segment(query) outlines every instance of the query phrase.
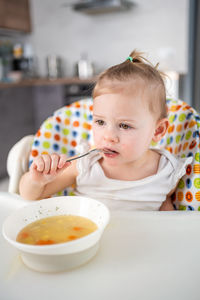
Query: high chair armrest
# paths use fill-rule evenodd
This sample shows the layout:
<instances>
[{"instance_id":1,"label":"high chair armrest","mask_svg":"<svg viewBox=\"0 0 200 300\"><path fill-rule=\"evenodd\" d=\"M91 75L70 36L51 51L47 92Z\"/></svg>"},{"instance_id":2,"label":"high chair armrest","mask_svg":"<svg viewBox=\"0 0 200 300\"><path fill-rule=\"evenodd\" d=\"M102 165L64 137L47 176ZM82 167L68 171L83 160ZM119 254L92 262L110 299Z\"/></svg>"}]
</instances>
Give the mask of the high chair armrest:
<instances>
[{"instance_id":1,"label":"high chair armrest","mask_svg":"<svg viewBox=\"0 0 200 300\"><path fill-rule=\"evenodd\" d=\"M33 140L34 139L34 135L28 135L30 136L26 136L16 143L10 150L8 154L7 161L7 170L9 177L9 181L8 192L13 193L19 193L19 182L22 175L27 171L28 171L28 167L29 157Z\"/></svg>"}]
</instances>

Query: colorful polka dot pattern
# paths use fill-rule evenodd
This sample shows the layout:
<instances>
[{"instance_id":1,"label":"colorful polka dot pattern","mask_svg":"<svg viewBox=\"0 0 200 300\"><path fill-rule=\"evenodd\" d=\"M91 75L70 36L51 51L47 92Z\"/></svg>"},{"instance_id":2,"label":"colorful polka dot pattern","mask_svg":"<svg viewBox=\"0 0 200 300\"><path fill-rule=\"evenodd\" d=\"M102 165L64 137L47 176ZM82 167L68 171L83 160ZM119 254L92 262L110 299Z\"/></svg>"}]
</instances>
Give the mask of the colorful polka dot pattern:
<instances>
[{"instance_id":1,"label":"colorful polka dot pattern","mask_svg":"<svg viewBox=\"0 0 200 300\"><path fill-rule=\"evenodd\" d=\"M167 99L166 103L168 110L168 115L170 124L166 136L157 144L151 145L157 148L165 148L175 155L183 157L192 156L194 157L192 164L187 167L186 174L180 181L174 196L177 209L184 210L200 210L200 139L199 135L200 127L200 118L196 111L186 103L180 100ZM30 164L37 155L48 153L64 153L70 156L77 155L77 145L81 139L85 139L92 145L92 137L91 133L92 121L92 99L88 98L57 110L52 117L48 118L42 125L35 136L30 157ZM58 193L58 195L73 195L74 186Z\"/></svg>"},{"instance_id":2,"label":"colorful polka dot pattern","mask_svg":"<svg viewBox=\"0 0 200 300\"><path fill-rule=\"evenodd\" d=\"M41 154L63 153L70 157L77 154L77 145L82 139L86 140L90 145L92 142L92 136L91 132L92 122L92 99L90 98L79 102L76 102L68 106L63 107L58 110L42 124L40 128L36 134L34 138L32 149L29 161L29 165L31 164L34 158ZM74 186L63 191L58 193L57 195L73 195Z\"/></svg>"},{"instance_id":3,"label":"colorful polka dot pattern","mask_svg":"<svg viewBox=\"0 0 200 300\"><path fill-rule=\"evenodd\" d=\"M180 100L167 99L168 116L170 124L168 131L166 135L157 145L152 145L158 148L164 147L172 153L178 156L183 157L193 156L193 160L192 164L188 166L186 170L186 174L180 181L177 189L174 196L175 204L176 208L180 210L200 210L200 138L199 134L200 130L200 117L196 111L186 103Z\"/></svg>"}]
</instances>

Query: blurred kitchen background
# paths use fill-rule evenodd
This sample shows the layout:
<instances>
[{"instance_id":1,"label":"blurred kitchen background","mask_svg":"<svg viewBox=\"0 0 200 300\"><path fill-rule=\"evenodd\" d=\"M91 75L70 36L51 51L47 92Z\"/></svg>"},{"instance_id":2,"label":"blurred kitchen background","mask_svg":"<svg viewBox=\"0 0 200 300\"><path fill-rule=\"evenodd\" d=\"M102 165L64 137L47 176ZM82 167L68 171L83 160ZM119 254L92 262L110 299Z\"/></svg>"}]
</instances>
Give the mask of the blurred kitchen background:
<instances>
[{"instance_id":1,"label":"blurred kitchen background","mask_svg":"<svg viewBox=\"0 0 200 300\"><path fill-rule=\"evenodd\" d=\"M124 61L130 52L134 49L147 53L147 58L155 64L159 61L161 70L167 73L169 78L166 83L167 90L170 97L180 98L199 110L199 102L200 42L200 13L199 0L57 0L0 0L0 180L0 190L7 190L7 183L6 160L9 149L21 138L26 135L35 133L42 122L58 108L84 97L90 96L95 78L101 71L110 66Z\"/></svg>"}]
</instances>

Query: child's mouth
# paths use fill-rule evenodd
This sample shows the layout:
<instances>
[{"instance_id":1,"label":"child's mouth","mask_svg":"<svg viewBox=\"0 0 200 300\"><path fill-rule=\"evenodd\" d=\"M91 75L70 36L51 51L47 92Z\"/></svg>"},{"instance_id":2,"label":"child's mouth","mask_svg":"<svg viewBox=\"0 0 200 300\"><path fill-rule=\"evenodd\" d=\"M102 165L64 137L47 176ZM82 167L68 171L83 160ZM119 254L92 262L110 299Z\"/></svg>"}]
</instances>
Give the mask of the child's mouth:
<instances>
[{"instance_id":1,"label":"child's mouth","mask_svg":"<svg viewBox=\"0 0 200 300\"><path fill-rule=\"evenodd\" d=\"M113 158L117 156L118 155L120 154L116 151L108 148L103 148L102 150L103 154L107 157Z\"/></svg>"}]
</instances>

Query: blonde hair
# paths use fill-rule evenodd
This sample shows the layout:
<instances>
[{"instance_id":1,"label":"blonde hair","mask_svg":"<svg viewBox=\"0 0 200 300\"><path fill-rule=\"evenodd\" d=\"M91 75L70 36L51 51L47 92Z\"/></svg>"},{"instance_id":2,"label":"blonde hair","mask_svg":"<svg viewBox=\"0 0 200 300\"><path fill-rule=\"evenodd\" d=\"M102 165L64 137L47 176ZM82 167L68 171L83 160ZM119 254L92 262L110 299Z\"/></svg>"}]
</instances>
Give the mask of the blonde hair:
<instances>
[{"instance_id":1,"label":"blonde hair","mask_svg":"<svg viewBox=\"0 0 200 300\"><path fill-rule=\"evenodd\" d=\"M164 74L157 69L158 65L154 66L145 58L143 56L141 52L134 50L129 56L126 61L111 67L99 75L97 82L93 90L92 96L94 98L105 93L106 88L113 89L115 84L115 88L117 80L117 84L122 83L133 83L135 86L135 80L140 80L144 85L145 90L150 93L151 97L149 97L149 108L152 113L159 114L159 119L167 117L166 104L166 93L165 86L163 78Z\"/></svg>"}]
</instances>

